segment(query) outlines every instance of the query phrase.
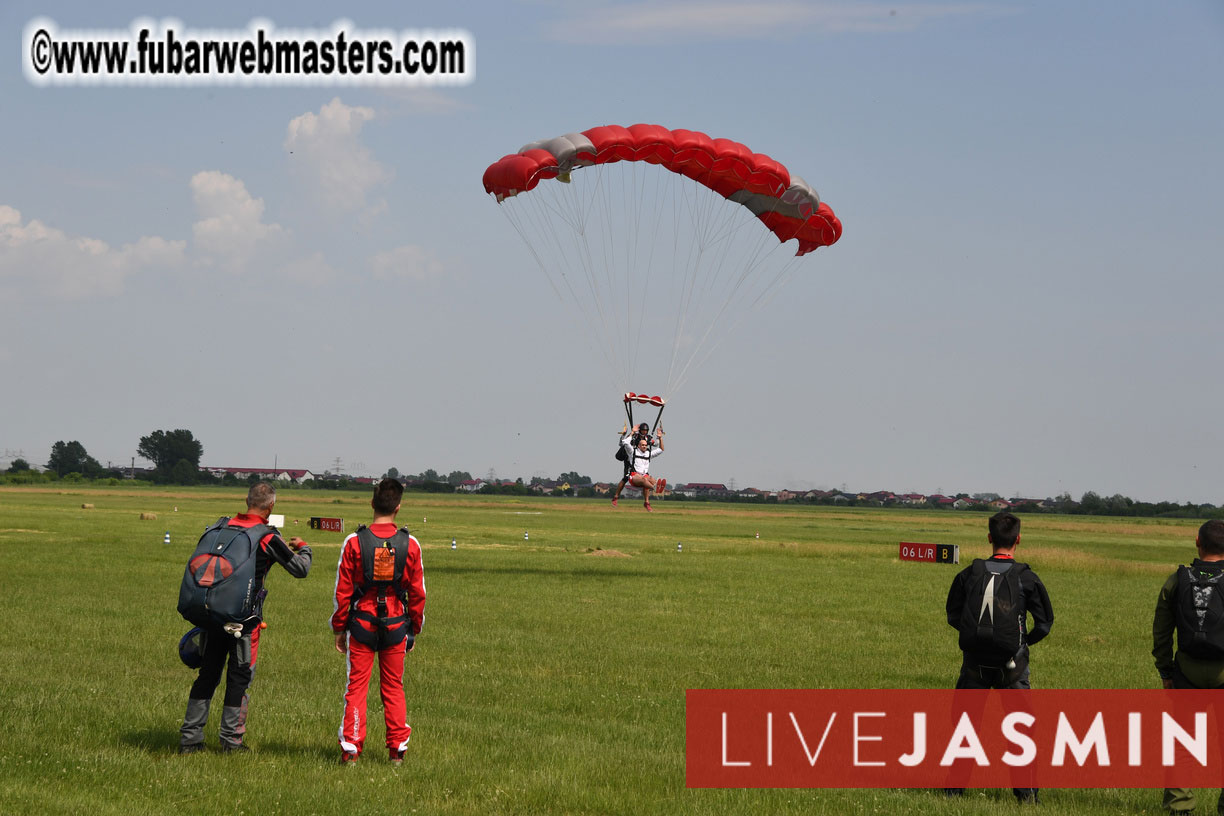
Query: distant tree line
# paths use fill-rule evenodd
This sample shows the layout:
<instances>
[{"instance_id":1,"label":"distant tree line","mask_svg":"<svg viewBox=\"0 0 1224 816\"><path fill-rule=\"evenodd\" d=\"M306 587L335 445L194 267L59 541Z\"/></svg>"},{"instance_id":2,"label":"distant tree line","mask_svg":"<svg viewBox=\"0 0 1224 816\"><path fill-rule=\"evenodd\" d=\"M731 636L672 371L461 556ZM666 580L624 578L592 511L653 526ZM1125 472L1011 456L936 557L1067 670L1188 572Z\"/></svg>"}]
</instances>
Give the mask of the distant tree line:
<instances>
[{"instance_id":1,"label":"distant tree line","mask_svg":"<svg viewBox=\"0 0 1224 816\"><path fill-rule=\"evenodd\" d=\"M140 438L137 447L137 454L155 465L151 471L142 474L143 480L166 484L194 484L220 481L198 469L203 450L202 444L188 430L178 429L173 431L158 430ZM5 481L25 483L56 480L73 481L128 478L132 475L130 468L125 466L103 466L89 453L79 440L61 441L53 444L43 472L36 471L26 458L14 459L5 474Z\"/></svg>"},{"instance_id":2,"label":"distant tree line","mask_svg":"<svg viewBox=\"0 0 1224 816\"><path fill-rule=\"evenodd\" d=\"M1087 491L1078 502L1065 493L1041 505L1034 502L1024 502L1013 504L1008 508L1011 512L1108 516L1169 518L1224 518L1224 508L1208 503L1142 502L1117 494L1105 498L1092 491ZM796 498L784 503L847 507L877 507L944 512L996 512L989 502L999 498L998 494L957 494L949 498L974 498L979 502L963 509L928 502L921 504L885 503L842 494L842 498L828 496L814 499ZM729 495L688 497L678 493L668 493L668 501L712 501L734 503L779 504L778 497L764 494L750 496L734 493Z\"/></svg>"},{"instance_id":3,"label":"distant tree line","mask_svg":"<svg viewBox=\"0 0 1224 816\"><path fill-rule=\"evenodd\" d=\"M151 470L142 470L140 480L157 484L195 485L244 485L259 478L255 476L241 480L229 473L219 478L198 468L204 447L188 429L156 430L138 440L137 454L155 465ZM1120 494L1104 497L1089 490L1076 502L1067 492L1041 503L1020 503L1009 507L1013 512L1135 517L1183 518L1224 518L1224 508L1211 504L1136 501ZM90 454L79 440L54 442L43 470L38 471L24 458L14 459L0 478L2 484L32 484L57 481L78 482L127 480L133 475L128 467L104 467ZM575 471L561 473L555 480L533 477L525 484L522 478L500 481L491 473L479 492L483 494L534 495L533 486L554 483L551 495L594 497L590 478ZM456 470L444 475L430 468L417 474L403 474L392 466L384 476L402 481L410 491L452 493L463 483L474 481L469 472ZM366 487L348 476L330 474L298 485L283 485L292 488L341 490ZM777 496L732 494L714 497L687 497L677 493L668 493L669 501L714 501L736 503L778 503ZM814 499L791 499L793 503L843 506L882 506L877 502L842 494ZM994 512L989 502L1001 498L995 493L959 494L950 498L974 499L977 503L960 512ZM945 511L951 508L930 503L923 505L882 505Z\"/></svg>"}]
</instances>

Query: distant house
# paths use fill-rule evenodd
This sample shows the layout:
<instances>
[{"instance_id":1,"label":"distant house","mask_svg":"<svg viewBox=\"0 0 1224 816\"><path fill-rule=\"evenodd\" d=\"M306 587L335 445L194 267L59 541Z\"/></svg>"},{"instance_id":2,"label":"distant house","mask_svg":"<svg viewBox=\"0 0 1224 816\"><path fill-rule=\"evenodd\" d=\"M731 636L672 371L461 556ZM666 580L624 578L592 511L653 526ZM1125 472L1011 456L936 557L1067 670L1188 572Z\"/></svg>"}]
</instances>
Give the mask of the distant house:
<instances>
[{"instance_id":1,"label":"distant house","mask_svg":"<svg viewBox=\"0 0 1224 816\"><path fill-rule=\"evenodd\" d=\"M457 487L457 491L466 492L476 492L484 488L486 484L485 481L477 479L462 480Z\"/></svg>"},{"instance_id":2,"label":"distant house","mask_svg":"<svg viewBox=\"0 0 1224 816\"><path fill-rule=\"evenodd\" d=\"M1012 504L1008 501L1000 498L990 502L989 506L993 509L1002 511L1011 508Z\"/></svg>"},{"instance_id":3,"label":"distant house","mask_svg":"<svg viewBox=\"0 0 1224 816\"><path fill-rule=\"evenodd\" d=\"M229 475L241 481L246 481L252 476L263 480L289 482L299 484L316 478L315 474L305 469L281 469L277 468L269 469L228 467L203 467L199 469L219 478Z\"/></svg>"},{"instance_id":4,"label":"distant house","mask_svg":"<svg viewBox=\"0 0 1224 816\"><path fill-rule=\"evenodd\" d=\"M919 505L927 503L927 496L915 493L897 495L897 500L901 503L908 505Z\"/></svg>"},{"instance_id":5,"label":"distant house","mask_svg":"<svg viewBox=\"0 0 1224 816\"><path fill-rule=\"evenodd\" d=\"M958 510L962 510L971 508L977 505L977 501L971 498L960 498L952 501L952 507Z\"/></svg>"},{"instance_id":6,"label":"distant house","mask_svg":"<svg viewBox=\"0 0 1224 816\"><path fill-rule=\"evenodd\" d=\"M798 497L800 494L791 491L786 489L777 491L777 500L780 502L790 501Z\"/></svg>"},{"instance_id":7,"label":"distant house","mask_svg":"<svg viewBox=\"0 0 1224 816\"><path fill-rule=\"evenodd\" d=\"M724 498L732 495L724 483L699 483L691 482L684 485L677 485L672 491L691 498Z\"/></svg>"}]
</instances>

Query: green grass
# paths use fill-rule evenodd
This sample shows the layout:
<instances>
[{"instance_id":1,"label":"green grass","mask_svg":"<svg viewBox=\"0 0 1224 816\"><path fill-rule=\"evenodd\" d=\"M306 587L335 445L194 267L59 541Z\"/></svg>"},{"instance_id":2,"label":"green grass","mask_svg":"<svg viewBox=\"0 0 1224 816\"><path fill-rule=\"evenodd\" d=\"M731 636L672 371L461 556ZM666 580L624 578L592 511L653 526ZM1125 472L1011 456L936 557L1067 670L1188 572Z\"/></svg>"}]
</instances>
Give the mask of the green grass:
<instances>
[{"instance_id":1,"label":"green grass","mask_svg":"<svg viewBox=\"0 0 1224 816\"><path fill-rule=\"evenodd\" d=\"M535 814L1014 813L1008 791L975 791L958 803L921 790L687 790L684 785L684 691L688 688L947 688L960 666L954 633L944 622L943 601L956 567L898 562L899 540L961 544L963 561L986 552L984 514L660 502L649 516L629 502L616 511L599 501L407 495L400 518L423 542L428 598L425 629L408 661L405 682L413 736L403 768L394 772L384 757L380 702L372 689L367 753L356 769L338 767L336 739L345 661L332 647L327 622L341 534L305 530L308 516L344 516L348 530L369 518L366 494L284 491L276 511L315 548L314 570L304 582L273 571L247 734L252 756L176 755L177 734L193 673L178 662L174 647L187 626L174 611L183 564L204 526L241 508L241 490L0 487L0 812L120 814L314 813ZM1195 522L1026 515L1021 552L1049 587L1057 616L1053 635L1034 650L1033 681L1038 688L1152 688L1151 616L1159 586L1175 565L1192 557ZM1157 812L1160 792L1140 790L1045 791L1043 813ZM1198 810L1208 813L1215 796L1205 795ZM216 746L216 717L205 736Z\"/></svg>"}]
</instances>

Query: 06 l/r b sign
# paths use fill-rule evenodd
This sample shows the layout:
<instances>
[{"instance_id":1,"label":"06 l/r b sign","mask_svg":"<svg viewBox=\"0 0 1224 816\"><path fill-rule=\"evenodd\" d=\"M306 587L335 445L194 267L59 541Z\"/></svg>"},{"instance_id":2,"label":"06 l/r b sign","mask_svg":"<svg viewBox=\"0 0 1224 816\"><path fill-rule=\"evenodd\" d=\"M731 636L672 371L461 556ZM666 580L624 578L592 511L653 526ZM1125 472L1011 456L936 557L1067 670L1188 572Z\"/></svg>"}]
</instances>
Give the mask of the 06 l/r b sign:
<instances>
[{"instance_id":1,"label":"06 l/r b sign","mask_svg":"<svg viewBox=\"0 0 1224 816\"><path fill-rule=\"evenodd\" d=\"M940 545L924 543L901 542L899 556L901 560L929 562L935 563L959 564L959 545Z\"/></svg>"}]
</instances>

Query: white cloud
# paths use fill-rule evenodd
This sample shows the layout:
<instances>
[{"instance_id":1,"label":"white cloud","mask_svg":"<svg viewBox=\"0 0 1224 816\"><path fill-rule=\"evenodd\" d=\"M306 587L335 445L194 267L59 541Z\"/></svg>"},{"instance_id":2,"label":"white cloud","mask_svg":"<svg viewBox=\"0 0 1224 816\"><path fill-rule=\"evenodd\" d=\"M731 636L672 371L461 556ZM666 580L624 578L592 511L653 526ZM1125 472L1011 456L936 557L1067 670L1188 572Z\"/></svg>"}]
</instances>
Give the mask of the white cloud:
<instances>
[{"instance_id":1,"label":"white cloud","mask_svg":"<svg viewBox=\"0 0 1224 816\"><path fill-rule=\"evenodd\" d=\"M370 264L374 277L380 280L409 279L419 281L426 281L442 277L446 272L444 264L426 249L415 245L405 245L378 253L371 257Z\"/></svg>"},{"instance_id":2,"label":"white cloud","mask_svg":"<svg viewBox=\"0 0 1224 816\"><path fill-rule=\"evenodd\" d=\"M353 210L369 206L366 199L374 189L389 182L394 174L373 157L372 153L360 140L360 132L365 123L376 117L372 108L346 106L338 97L323 106L317 114L309 112L291 120L283 148L293 156L291 166L327 207L343 210Z\"/></svg>"},{"instance_id":3,"label":"white cloud","mask_svg":"<svg viewBox=\"0 0 1224 816\"><path fill-rule=\"evenodd\" d=\"M194 247L209 255L222 257L234 262L242 262L248 259L261 244L287 233L280 225L263 223L264 203L262 199L252 197L241 180L219 171L201 171L191 178L192 194L199 219L193 226Z\"/></svg>"},{"instance_id":4,"label":"white cloud","mask_svg":"<svg viewBox=\"0 0 1224 816\"><path fill-rule=\"evenodd\" d=\"M912 30L925 23L941 18L974 15L1010 13L1009 9L982 3L929 3L925 4L826 2L817 3L782 0L749 4L719 0L683 0L679 2L654 2L615 6L615 13L606 5L584 8L581 17L554 21L547 31L556 41L600 44L777 38L794 34L797 30L830 32L891 32Z\"/></svg>"},{"instance_id":5,"label":"white cloud","mask_svg":"<svg viewBox=\"0 0 1224 816\"><path fill-rule=\"evenodd\" d=\"M73 236L37 220L24 221L20 212L13 207L0 205L0 300L18 300L33 294L64 298L82 298L120 294L127 278L143 270L169 269L181 264L184 259L185 243L156 237L143 237L134 242L115 248L96 238Z\"/></svg>"}]
</instances>

